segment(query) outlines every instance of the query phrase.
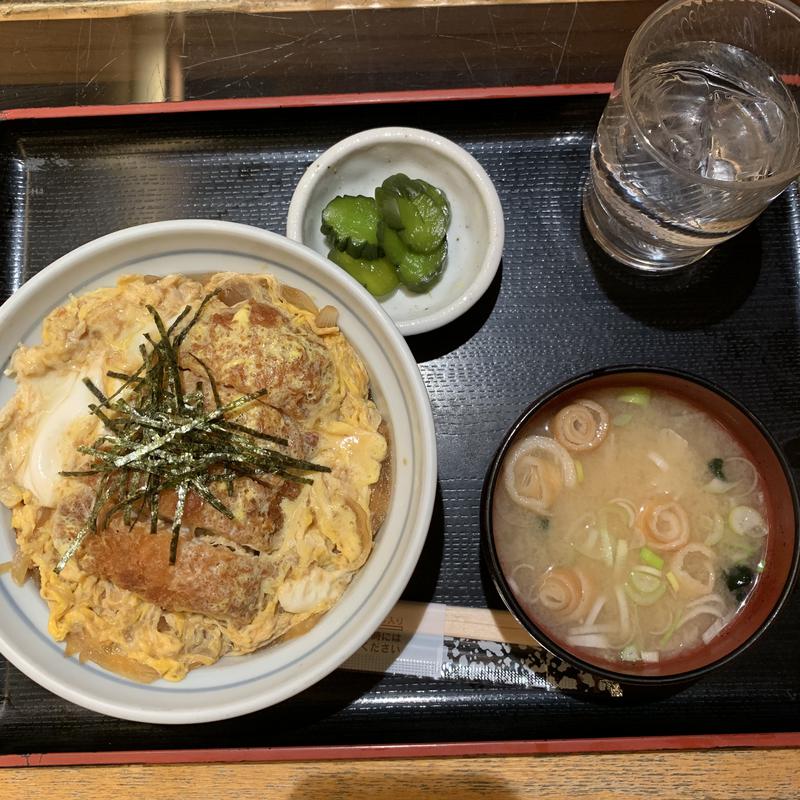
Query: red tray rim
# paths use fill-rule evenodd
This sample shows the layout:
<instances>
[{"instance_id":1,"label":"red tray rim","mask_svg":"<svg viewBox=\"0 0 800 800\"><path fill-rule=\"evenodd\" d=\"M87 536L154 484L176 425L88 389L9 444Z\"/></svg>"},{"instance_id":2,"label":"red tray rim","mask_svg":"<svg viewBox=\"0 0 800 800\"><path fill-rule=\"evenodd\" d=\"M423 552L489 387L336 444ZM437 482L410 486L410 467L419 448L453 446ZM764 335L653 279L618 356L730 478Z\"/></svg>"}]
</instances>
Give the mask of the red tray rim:
<instances>
[{"instance_id":1,"label":"red tray rim","mask_svg":"<svg viewBox=\"0 0 800 800\"><path fill-rule=\"evenodd\" d=\"M612 83L580 83L576 84L555 84L459 88L350 93L274 96L157 102L153 103L108 104L77 106L52 106L0 109L0 121L137 115L148 114L283 108L317 107L418 102L434 102L467 100L573 96L578 95L609 94L613 87Z\"/></svg>"},{"instance_id":2,"label":"red tray rim","mask_svg":"<svg viewBox=\"0 0 800 800\"><path fill-rule=\"evenodd\" d=\"M0 756L0 768L150 764L175 764L342 760L544 755L551 754L577 754L625 752L766 748L800 748L800 731L780 733L687 735L681 736L626 737L599 739L581 739L498 741L339 746L309 746L254 748L219 748L93 752L38 753Z\"/></svg>"}]
</instances>

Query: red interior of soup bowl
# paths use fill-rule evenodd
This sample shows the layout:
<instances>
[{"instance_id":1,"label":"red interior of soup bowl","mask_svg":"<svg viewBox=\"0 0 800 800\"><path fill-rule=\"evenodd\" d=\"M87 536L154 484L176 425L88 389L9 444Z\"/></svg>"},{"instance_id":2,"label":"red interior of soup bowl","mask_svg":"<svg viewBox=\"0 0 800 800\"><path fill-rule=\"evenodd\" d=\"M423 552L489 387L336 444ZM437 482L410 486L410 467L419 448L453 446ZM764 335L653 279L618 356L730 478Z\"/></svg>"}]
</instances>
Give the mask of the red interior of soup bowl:
<instances>
[{"instance_id":1,"label":"red interior of soup bowl","mask_svg":"<svg viewBox=\"0 0 800 800\"><path fill-rule=\"evenodd\" d=\"M749 646L774 618L794 585L798 568L798 499L790 471L776 443L756 418L733 398L699 378L675 371L643 367L613 367L578 377L556 388L530 406L507 434L487 474L482 500L483 550L501 597L520 623L548 650L586 670L629 683L663 683L690 680L725 663ZM516 597L502 568L496 551L492 521L494 491L503 457L523 427L534 417L549 417L562 407L590 391L632 385L646 387L654 391L671 394L697 407L721 424L740 445L759 472L763 480L769 528L766 545L765 568L731 623L708 643L656 663L611 661L590 650L571 647L535 619Z\"/></svg>"}]
</instances>

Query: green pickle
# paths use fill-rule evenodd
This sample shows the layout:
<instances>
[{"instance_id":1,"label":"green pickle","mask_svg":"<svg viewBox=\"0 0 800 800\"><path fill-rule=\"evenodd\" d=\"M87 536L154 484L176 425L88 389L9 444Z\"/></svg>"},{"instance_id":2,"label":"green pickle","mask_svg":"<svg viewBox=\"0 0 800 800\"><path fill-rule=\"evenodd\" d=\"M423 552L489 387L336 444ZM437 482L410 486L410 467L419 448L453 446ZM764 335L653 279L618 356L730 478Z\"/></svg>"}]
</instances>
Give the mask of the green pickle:
<instances>
[{"instance_id":1,"label":"green pickle","mask_svg":"<svg viewBox=\"0 0 800 800\"><path fill-rule=\"evenodd\" d=\"M374 259L382 255L377 239L377 225L380 219L376 202L372 197L343 195L335 197L323 210L321 232L325 235L329 245L354 257Z\"/></svg>"},{"instance_id":2,"label":"green pickle","mask_svg":"<svg viewBox=\"0 0 800 800\"><path fill-rule=\"evenodd\" d=\"M375 189L374 197L344 195L335 197L323 210L321 229L332 249L328 257L366 287L374 296L381 297L393 291L400 283L415 292L426 292L442 275L447 255L447 232L451 218L450 205L444 192L421 178L412 179L401 172L387 178Z\"/></svg>"},{"instance_id":3,"label":"green pickle","mask_svg":"<svg viewBox=\"0 0 800 800\"><path fill-rule=\"evenodd\" d=\"M422 254L416 253L409 249L402 240L398 232L383 223L378 226L378 236L387 258L396 265L400 281L408 288L417 292L423 292L430 288L439 278L443 270L447 252L447 244L446 239L442 240L439 248L431 254Z\"/></svg>"},{"instance_id":4,"label":"green pickle","mask_svg":"<svg viewBox=\"0 0 800 800\"><path fill-rule=\"evenodd\" d=\"M446 235L450 219L449 205L443 193L423 180L411 180L401 172L385 180L375 193L378 211L384 222L391 228L398 231L400 237L409 249L417 253L430 254L439 250Z\"/></svg>"},{"instance_id":5,"label":"green pickle","mask_svg":"<svg viewBox=\"0 0 800 800\"><path fill-rule=\"evenodd\" d=\"M328 258L343 269L366 288L373 296L380 297L388 294L396 289L399 284L398 275L394 265L385 257L374 259L356 258L333 247L328 254Z\"/></svg>"}]
</instances>

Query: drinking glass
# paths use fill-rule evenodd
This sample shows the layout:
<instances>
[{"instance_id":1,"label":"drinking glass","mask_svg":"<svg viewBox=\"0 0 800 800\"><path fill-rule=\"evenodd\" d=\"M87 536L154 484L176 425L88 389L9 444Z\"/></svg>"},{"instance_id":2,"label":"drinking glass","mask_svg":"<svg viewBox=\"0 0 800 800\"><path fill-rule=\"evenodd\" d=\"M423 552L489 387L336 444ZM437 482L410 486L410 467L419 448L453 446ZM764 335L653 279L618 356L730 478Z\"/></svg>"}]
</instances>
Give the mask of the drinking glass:
<instances>
[{"instance_id":1,"label":"drinking glass","mask_svg":"<svg viewBox=\"0 0 800 800\"><path fill-rule=\"evenodd\" d=\"M651 272L668 272L690 264L743 229L800 174L800 7L789 0L671 0L654 12L635 33L592 144L590 174L582 195L585 224L599 245L619 262Z\"/></svg>"}]
</instances>

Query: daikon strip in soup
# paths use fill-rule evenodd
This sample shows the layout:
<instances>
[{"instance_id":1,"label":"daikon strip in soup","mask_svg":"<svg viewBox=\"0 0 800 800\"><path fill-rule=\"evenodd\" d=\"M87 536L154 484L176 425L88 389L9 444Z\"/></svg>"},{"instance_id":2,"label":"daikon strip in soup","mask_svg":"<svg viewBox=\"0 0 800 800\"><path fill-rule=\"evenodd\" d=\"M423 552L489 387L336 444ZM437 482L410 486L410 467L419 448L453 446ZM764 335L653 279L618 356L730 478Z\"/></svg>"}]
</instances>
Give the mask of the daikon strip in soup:
<instances>
[{"instance_id":1,"label":"daikon strip in soup","mask_svg":"<svg viewBox=\"0 0 800 800\"><path fill-rule=\"evenodd\" d=\"M514 439L499 470L493 506L494 539L500 564L520 605L554 640L611 661L660 662L707 643L728 625L754 587L762 568L769 523L762 480L751 460L728 432L702 410L671 394L630 387L595 390L566 403L547 419L538 414Z\"/></svg>"}]
</instances>

